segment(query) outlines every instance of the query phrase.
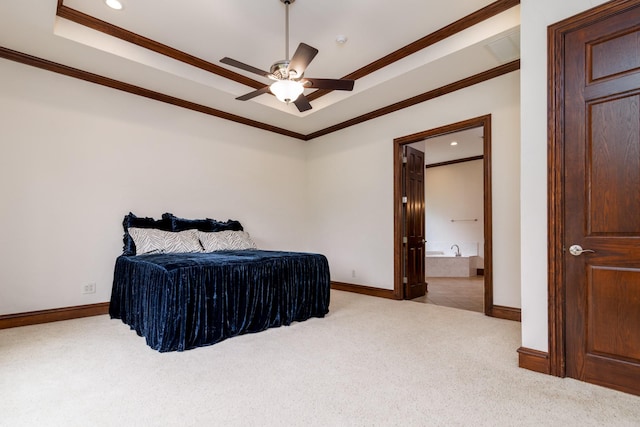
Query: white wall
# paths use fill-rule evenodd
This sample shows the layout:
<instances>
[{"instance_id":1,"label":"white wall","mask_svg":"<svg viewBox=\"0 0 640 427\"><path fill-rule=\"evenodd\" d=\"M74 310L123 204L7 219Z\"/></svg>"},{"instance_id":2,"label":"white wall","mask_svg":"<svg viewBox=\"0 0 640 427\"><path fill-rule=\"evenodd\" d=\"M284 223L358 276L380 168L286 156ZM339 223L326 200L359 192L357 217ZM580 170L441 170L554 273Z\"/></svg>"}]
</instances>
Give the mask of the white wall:
<instances>
[{"instance_id":1,"label":"white wall","mask_svg":"<svg viewBox=\"0 0 640 427\"><path fill-rule=\"evenodd\" d=\"M522 346L543 351L548 351L547 276L548 272L547 251L547 110L547 26L605 2L601 0L521 0L521 121L522 125L521 136L521 243L522 329Z\"/></svg>"},{"instance_id":2,"label":"white wall","mask_svg":"<svg viewBox=\"0 0 640 427\"><path fill-rule=\"evenodd\" d=\"M489 81L311 141L307 153L308 159L307 168L309 192L312 196L309 202L309 235L313 250L326 254L330 262L333 280L393 290L393 139L399 137L492 113L492 157L494 244L494 304L520 308L520 219L519 208L520 144L519 71ZM357 277L351 277L354 269Z\"/></svg>"},{"instance_id":3,"label":"white wall","mask_svg":"<svg viewBox=\"0 0 640 427\"><path fill-rule=\"evenodd\" d=\"M186 218L210 217L222 220L239 219L261 247L268 249L305 250L305 143L295 140L12 62L0 59L0 201L0 315L109 301L115 259L122 251L122 218L131 210L137 215L158 217L167 211ZM97 283L97 293L81 296L81 287L90 282Z\"/></svg>"},{"instance_id":4,"label":"white wall","mask_svg":"<svg viewBox=\"0 0 640 427\"><path fill-rule=\"evenodd\" d=\"M519 76L518 71L481 84L306 143L196 113L5 60L0 60L0 115L1 119L0 194L3 207L0 212L0 315L109 301L114 261L122 249L121 219L127 212L156 217L167 211L183 217L235 218L241 220L260 246L267 249L308 250L325 253L330 261L333 280L393 289L393 138L489 113L493 114L493 137L494 223L494 258L494 303L505 306L520 307L518 236ZM93 281L98 285L96 294L81 295L82 286Z\"/></svg>"},{"instance_id":5,"label":"white wall","mask_svg":"<svg viewBox=\"0 0 640 427\"><path fill-rule=\"evenodd\" d=\"M455 250L450 249L453 244L457 244L463 256L479 256L475 268L483 268L484 252L484 185L483 159L455 164L429 168L425 170L426 251L442 251L446 254L454 254ZM478 221L459 221L473 219Z\"/></svg>"}]
</instances>

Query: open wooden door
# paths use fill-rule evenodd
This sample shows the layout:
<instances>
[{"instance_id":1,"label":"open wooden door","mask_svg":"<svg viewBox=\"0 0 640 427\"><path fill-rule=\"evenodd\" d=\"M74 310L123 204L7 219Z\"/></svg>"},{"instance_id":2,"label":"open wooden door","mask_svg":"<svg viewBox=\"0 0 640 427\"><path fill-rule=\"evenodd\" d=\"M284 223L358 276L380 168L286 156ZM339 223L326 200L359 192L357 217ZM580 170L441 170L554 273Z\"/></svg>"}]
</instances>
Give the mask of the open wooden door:
<instances>
[{"instance_id":1,"label":"open wooden door","mask_svg":"<svg viewBox=\"0 0 640 427\"><path fill-rule=\"evenodd\" d=\"M412 299L425 295L426 291L425 274L425 200L424 177L424 153L407 145L404 149L405 166L404 181L405 198L404 202L405 222L405 290L404 295L405 299Z\"/></svg>"},{"instance_id":2,"label":"open wooden door","mask_svg":"<svg viewBox=\"0 0 640 427\"><path fill-rule=\"evenodd\" d=\"M562 35L560 51L564 51L560 80L564 88L564 98L559 102L564 120L564 136L559 137L564 149L561 176L564 186L561 196L563 215L558 218L564 226L564 235L561 239L564 280L560 289L564 291L564 339L567 376L640 395L640 2L619 1L617 10L599 15L591 14L589 21L576 23ZM561 319L563 315L560 311L556 316Z\"/></svg>"}]
</instances>

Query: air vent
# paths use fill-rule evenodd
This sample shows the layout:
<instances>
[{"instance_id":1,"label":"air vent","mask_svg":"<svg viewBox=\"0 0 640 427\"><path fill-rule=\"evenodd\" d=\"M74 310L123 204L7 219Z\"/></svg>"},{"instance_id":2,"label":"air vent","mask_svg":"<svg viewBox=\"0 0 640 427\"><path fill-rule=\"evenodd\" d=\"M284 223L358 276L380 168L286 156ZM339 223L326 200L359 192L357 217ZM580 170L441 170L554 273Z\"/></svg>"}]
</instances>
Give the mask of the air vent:
<instances>
[{"instance_id":1,"label":"air vent","mask_svg":"<svg viewBox=\"0 0 640 427\"><path fill-rule=\"evenodd\" d=\"M514 33L496 40L486 45L486 47L496 59L501 64L513 61L520 57L520 40L519 33Z\"/></svg>"}]
</instances>

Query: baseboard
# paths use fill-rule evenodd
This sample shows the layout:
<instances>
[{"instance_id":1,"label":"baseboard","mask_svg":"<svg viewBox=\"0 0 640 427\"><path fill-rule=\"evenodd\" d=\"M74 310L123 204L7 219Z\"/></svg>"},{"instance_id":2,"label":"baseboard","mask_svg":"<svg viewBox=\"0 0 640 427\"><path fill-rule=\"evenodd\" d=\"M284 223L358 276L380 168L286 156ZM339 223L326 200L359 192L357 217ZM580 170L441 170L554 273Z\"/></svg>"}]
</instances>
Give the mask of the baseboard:
<instances>
[{"instance_id":1,"label":"baseboard","mask_svg":"<svg viewBox=\"0 0 640 427\"><path fill-rule=\"evenodd\" d=\"M490 316L503 319L521 322L521 309L509 307L501 306L494 305L491 309Z\"/></svg>"},{"instance_id":2,"label":"baseboard","mask_svg":"<svg viewBox=\"0 0 640 427\"><path fill-rule=\"evenodd\" d=\"M54 309L6 315L0 315L0 329L4 329L23 326L60 321L92 316L108 314L109 310L109 302L102 303Z\"/></svg>"},{"instance_id":3,"label":"baseboard","mask_svg":"<svg viewBox=\"0 0 640 427\"><path fill-rule=\"evenodd\" d=\"M393 290L389 290L360 285L338 282L331 281L331 289L356 293L378 297L390 299L397 299L395 295Z\"/></svg>"},{"instance_id":4,"label":"baseboard","mask_svg":"<svg viewBox=\"0 0 640 427\"><path fill-rule=\"evenodd\" d=\"M520 347L517 351L519 355L519 367L544 374L550 374L550 366L549 353L524 347Z\"/></svg>"}]
</instances>

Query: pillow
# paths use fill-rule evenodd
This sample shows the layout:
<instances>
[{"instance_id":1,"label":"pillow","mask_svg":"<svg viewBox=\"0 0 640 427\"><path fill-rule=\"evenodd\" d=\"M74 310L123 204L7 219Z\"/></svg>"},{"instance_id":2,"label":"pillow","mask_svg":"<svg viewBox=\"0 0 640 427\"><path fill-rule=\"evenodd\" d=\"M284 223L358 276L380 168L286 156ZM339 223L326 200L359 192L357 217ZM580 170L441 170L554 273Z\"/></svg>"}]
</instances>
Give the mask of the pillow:
<instances>
[{"instance_id":1,"label":"pillow","mask_svg":"<svg viewBox=\"0 0 640 427\"><path fill-rule=\"evenodd\" d=\"M152 218L146 217L145 218L139 217L130 212L129 214L124 217L123 224L124 233L123 242L124 243L123 250L123 255L136 255L136 247L134 242L127 230L132 227L139 228L153 228L167 231L171 231L171 221L167 219L156 220Z\"/></svg>"},{"instance_id":2,"label":"pillow","mask_svg":"<svg viewBox=\"0 0 640 427\"><path fill-rule=\"evenodd\" d=\"M180 232L173 232L156 229L144 228L129 228L129 233L135 243L138 255L154 253L189 253L202 252L202 247L195 230L188 230Z\"/></svg>"},{"instance_id":3,"label":"pillow","mask_svg":"<svg viewBox=\"0 0 640 427\"><path fill-rule=\"evenodd\" d=\"M171 230L176 232L191 229L195 229L206 232L214 232L227 230L242 231L243 228L240 222L235 220L227 220L226 222L222 222L212 219L186 219L177 217L170 213L164 213L161 218L170 224Z\"/></svg>"},{"instance_id":4,"label":"pillow","mask_svg":"<svg viewBox=\"0 0 640 427\"><path fill-rule=\"evenodd\" d=\"M244 231L240 231L226 230L227 231L211 232L204 232L198 231L197 234L200 240L200 242L205 252L211 252L223 250L236 250L257 249L257 246L248 233Z\"/></svg>"}]
</instances>

